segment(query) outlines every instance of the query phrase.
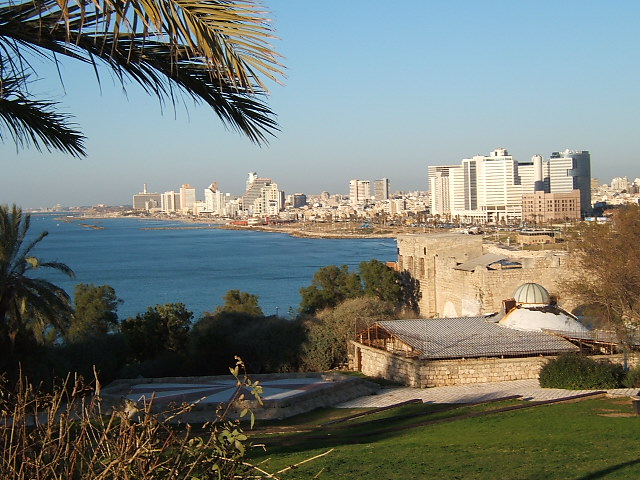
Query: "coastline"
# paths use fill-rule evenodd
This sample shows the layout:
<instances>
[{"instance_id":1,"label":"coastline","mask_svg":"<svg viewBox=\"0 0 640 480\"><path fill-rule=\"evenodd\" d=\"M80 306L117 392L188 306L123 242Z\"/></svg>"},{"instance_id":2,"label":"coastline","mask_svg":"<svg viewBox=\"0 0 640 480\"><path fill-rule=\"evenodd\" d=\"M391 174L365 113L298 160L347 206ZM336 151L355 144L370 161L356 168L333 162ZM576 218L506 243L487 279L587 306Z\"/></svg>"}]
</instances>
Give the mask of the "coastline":
<instances>
[{"instance_id":1,"label":"coastline","mask_svg":"<svg viewBox=\"0 0 640 480\"><path fill-rule=\"evenodd\" d=\"M89 212L78 215L68 216L60 215L60 220L68 222L82 222L86 220L93 220L117 218L129 218L139 220L182 223L188 225L182 226L152 227L141 227L150 230L189 229L221 229L245 231L256 231L268 233L283 233L295 238L344 239L382 239L395 238L402 234L439 234L443 233L442 229L437 229L425 227L397 226L374 226L367 228L361 228L361 222L340 222L336 223L308 222L300 222L276 225L236 225L216 219L203 219L192 217L175 217L124 215L115 213L103 214ZM96 225L78 223L88 228L96 228Z\"/></svg>"}]
</instances>

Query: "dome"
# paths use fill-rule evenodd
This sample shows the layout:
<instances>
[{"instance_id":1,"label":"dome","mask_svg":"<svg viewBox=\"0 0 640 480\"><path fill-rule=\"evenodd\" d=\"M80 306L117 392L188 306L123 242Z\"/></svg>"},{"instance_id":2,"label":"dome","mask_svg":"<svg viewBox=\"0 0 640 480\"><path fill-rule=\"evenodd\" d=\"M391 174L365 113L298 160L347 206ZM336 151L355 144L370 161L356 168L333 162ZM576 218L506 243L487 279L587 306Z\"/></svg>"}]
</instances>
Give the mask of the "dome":
<instances>
[{"instance_id":1,"label":"dome","mask_svg":"<svg viewBox=\"0 0 640 480\"><path fill-rule=\"evenodd\" d=\"M513 295L517 304L534 305L548 305L551 303L550 296L547 290L539 284L533 283L525 283L516 289Z\"/></svg>"},{"instance_id":2,"label":"dome","mask_svg":"<svg viewBox=\"0 0 640 480\"><path fill-rule=\"evenodd\" d=\"M537 331L550 330L577 333L584 333L589 330L568 313L558 308L550 307L542 309L519 307L513 309L497 323L501 326L522 331Z\"/></svg>"}]
</instances>

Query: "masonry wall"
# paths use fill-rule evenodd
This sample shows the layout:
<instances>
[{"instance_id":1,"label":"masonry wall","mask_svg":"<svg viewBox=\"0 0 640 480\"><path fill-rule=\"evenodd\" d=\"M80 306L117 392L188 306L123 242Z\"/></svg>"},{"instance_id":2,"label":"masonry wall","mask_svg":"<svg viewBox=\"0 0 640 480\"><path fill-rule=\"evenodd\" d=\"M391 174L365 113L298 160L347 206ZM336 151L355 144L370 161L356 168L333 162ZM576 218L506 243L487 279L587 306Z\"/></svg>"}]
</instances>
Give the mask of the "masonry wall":
<instances>
[{"instance_id":1,"label":"masonry wall","mask_svg":"<svg viewBox=\"0 0 640 480\"><path fill-rule=\"evenodd\" d=\"M408 358L354 342L358 364L354 366L365 375L382 378L399 383L415 387L430 387L485 383L538 378L541 369L552 357L537 356L533 357L464 359L428 361ZM622 355L594 356L599 361L609 361L622 364L623 359ZM629 367L639 364L640 360L638 356L632 356L629 360Z\"/></svg>"},{"instance_id":2,"label":"masonry wall","mask_svg":"<svg viewBox=\"0 0 640 480\"><path fill-rule=\"evenodd\" d=\"M557 284L566 271L567 256L561 252L531 253L509 252L509 259L522 263L522 268L495 270L489 270L484 267L478 267L473 271L456 270L456 266L469 260L480 256L494 247L483 245L481 236L454 234L439 234L435 235L402 235L398 237L398 268L407 272L419 282L421 297L419 302L421 318L472 316L500 311L503 300L511 298L516 288L527 281L541 284L553 295L558 293ZM568 310L571 306L560 298L559 305Z\"/></svg>"}]
</instances>

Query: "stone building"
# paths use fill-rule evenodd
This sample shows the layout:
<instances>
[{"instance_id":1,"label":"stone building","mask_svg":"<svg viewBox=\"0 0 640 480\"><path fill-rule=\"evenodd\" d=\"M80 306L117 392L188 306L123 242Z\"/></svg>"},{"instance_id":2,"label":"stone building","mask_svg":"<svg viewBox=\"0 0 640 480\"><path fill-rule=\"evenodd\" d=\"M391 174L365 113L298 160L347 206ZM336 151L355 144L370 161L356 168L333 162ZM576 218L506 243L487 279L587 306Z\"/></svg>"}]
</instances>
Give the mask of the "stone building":
<instances>
[{"instance_id":1,"label":"stone building","mask_svg":"<svg viewBox=\"0 0 640 480\"><path fill-rule=\"evenodd\" d=\"M526 283L517 288L510 299L504 302L504 309L491 315L467 317L395 320L379 321L358 333L354 346L353 367L368 376L379 377L417 387L425 387L481 383L537 378L541 369L550 357L567 352L607 353L606 360L623 362L622 355L611 355L617 351L618 340L610 332L590 331L577 321L572 315L555 305L545 288L535 283Z\"/></svg>"},{"instance_id":2,"label":"stone building","mask_svg":"<svg viewBox=\"0 0 640 480\"><path fill-rule=\"evenodd\" d=\"M570 307L569 302L559 297L557 283L564 271L567 259L566 252L524 252L516 250L501 249L493 245L484 244L481 235L446 234L430 235L411 234L399 236L397 270L406 272L419 283L421 297L419 301L420 316L425 318L474 316L492 313L499 311L503 300L509 298L519 285L529 282L545 284L561 306Z\"/></svg>"}]
</instances>

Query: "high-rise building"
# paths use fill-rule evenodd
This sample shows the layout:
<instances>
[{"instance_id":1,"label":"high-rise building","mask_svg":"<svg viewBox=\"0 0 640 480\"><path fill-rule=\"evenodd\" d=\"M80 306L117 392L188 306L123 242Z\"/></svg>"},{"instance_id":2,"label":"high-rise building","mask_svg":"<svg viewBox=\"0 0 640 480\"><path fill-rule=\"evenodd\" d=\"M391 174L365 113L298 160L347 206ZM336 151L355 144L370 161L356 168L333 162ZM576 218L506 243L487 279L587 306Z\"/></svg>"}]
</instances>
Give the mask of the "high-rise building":
<instances>
[{"instance_id":1,"label":"high-rise building","mask_svg":"<svg viewBox=\"0 0 640 480\"><path fill-rule=\"evenodd\" d=\"M161 194L161 208L164 213L170 213L175 212L180 209L181 202L180 201L180 193L173 191L169 191Z\"/></svg>"},{"instance_id":2,"label":"high-rise building","mask_svg":"<svg viewBox=\"0 0 640 480\"><path fill-rule=\"evenodd\" d=\"M428 171L430 188L431 214L446 215L463 219L493 222L519 217L521 212L521 187L518 183L517 172L517 163L505 148L498 148L486 156L476 156L462 160L461 165L429 166Z\"/></svg>"},{"instance_id":3,"label":"high-rise building","mask_svg":"<svg viewBox=\"0 0 640 480\"><path fill-rule=\"evenodd\" d=\"M204 196L205 210L210 213L214 215L218 215L222 216L225 215L225 194L219 191L218 187L217 182L214 182L204 189Z\"/></svg>"},{"instance_id":4,"label":"high-rise building","mask_svg":"<svg viewBox=\"0 0 640 480\"><path fill-rule=\"evenodd\" d=\"M456 216L464 220L487 222L509 221L523 218L523 196L539 192L550 194L567 194L556 197L550 196L544 198L545 207L534 215L548 217L557 213L559 218L573 218L575 190L580 191L580 209L583 216L590 211L590 154L585 151L575 151L554 152L547 162L541 155L534 155L529 162L518 162L502 147L491 152L488 156L476 156L462 160L461 165L428 166L428 171L432 214ZM538 205L543 199L539 194L534 203ZM561 209L557 212L549 207L550 203Z\"/></svg>"},{"instance_id":5,"label":"high-rise building","mask_svg":"<svg viewBox=\"0 0 640 480\"><path fill-rule=\"evenodd\" d=\"M371 199L370 188L370 181L366 180L361 180L355 179L349 181L349 200L352 205L355 205L367 203Z\"/></svg>"},{"instance_id":6,"label":"high-rise building","mask_svg":"<svg viewBox=\"0 0 640 480\"><path fill-rule=\"evenodd\" d=\"M301 193L296 193L293 195L293 199L292 204L294 208L300 208L306 205L307 203L307 198L305 194Z\"/></svg>"},{"instance_id":7,"label":"high-rise building","mask_svg":"<svg viewBox=\"0 0 640 480\"><path fill-rule=\"evenodd\" d=\"M380 201L389 200L390 181L386 178L375 180L374 185L374 196L376 201Z\"/></svg>"},{"instance_id":8,"label":"high-rise building","mask_svg":"<svg viewBox=\"0 0 640 480\"><path fill-rule=\"evenodd\" d=\"M188 184L183 184L180 189L180 207L183 213L186 213L190 211L193 212L194 204L196 200L196 189Z\"/></svg>"},{"instance_id":9,"label":"high-rise building","mask_svg":"<svg viewBox=\"0 0 640 480\"><path fill-rule=\"evenodd\" d=\"M132 209L137 210L146 210L148 211L156 208L160 208L161 202L161 193L151 193L147 191L147 184L144 184L142 192L133 195Z\"/></svg>"},{"instance_id":10,"label":"high-rise building","mask_svg":"<svg viewBox=\"0 0 640 480\"><path fill-rule=\"evenodd\" d=\"M255 172L251 172L248 176L246 193L241 197L241 208L249 215L275 215L283 208L284 202L284 192L280 192L277 185L269 178L259 178Z\"/></svg>"},{"instance_id":11,"label":"high-rise building","mask_svg":"<svg viewBox=\"0 0 640 480\"><path fill-rule=\"evenodd\" d=\"M270 183L261 187L259 196L254 201L252 210L252 214L260 216L264 215L269 216L277 216L280 211L282 210L284 202L284 192L279 191L276 183Z\"/></svg>"},{"instance_id":12,"label":"high-rise building","mask_svg":"<svg viewBox=\"0 0 640 480\"><path fill-rule=\"evenodd\" d=\"M452 211L464 209L464 177L461 165L448 165L443 166L428 166L428 174L431 197L430 201L431 205L431 213L434 215L447 215L452 213Z\"/></svg>"},{"instance_id":13,"label":"high-rise building","mask_svg":"<svg viewBox=\"0 0 640 480\"><path fill-rule=\"evenodd\" d=\"M567 149L561 152L553 152L549 159L549 193L568 193L576 189L580 191L580 207L582 216L586 216L590 214L591 210L591 180L590 157L589 151L575 151Z\"/></svg>"}]
</instances>

